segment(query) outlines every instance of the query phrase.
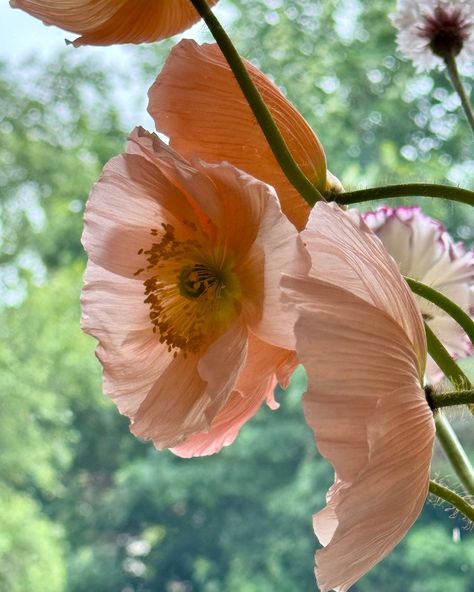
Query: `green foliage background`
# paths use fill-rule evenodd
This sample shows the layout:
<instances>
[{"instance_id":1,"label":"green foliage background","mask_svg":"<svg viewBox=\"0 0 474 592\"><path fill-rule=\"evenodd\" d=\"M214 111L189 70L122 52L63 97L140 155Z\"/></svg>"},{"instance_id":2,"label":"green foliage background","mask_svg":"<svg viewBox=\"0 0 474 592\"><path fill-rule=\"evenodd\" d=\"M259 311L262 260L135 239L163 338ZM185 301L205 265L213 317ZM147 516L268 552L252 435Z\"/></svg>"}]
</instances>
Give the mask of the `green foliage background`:
<instances>
[{"instance_id":1,"label":"green foliage background","mask_svg":"<svg viewBox=\"0 0 474 592\"><path fill-rule=\"evenodd\" d=\"M127 422L101 394L100 368L93 354L94 342L79 330L79 296L85 259L80 244L82 210L90 188L106 161L122 149L131 123L124 121L115 92L118 84L130 89L130 100L145 102L145 94L172 44L168 42L157 47L129 48L127 64L112 75L98 63L67 48L50 61L0 65L0 277L2 293L0 359L0 592L289 592L314 590L313 555L316 545L310 515L321 507L333 473L318 454L300 408L305 376L297 372L287 392L277 394L282 406L276 413L263 408L234 444L215 457L184 461L136 440L128 433ZM397 59L385 1L327 0L239 0L226 2L234 21L230 28L238 49L273 77L314 127L326 149L330 168L348 188L411 180L456 183L474 187L473 142L443 73L416 76L411 65ZM444 508L429 505L400 547L354 587L353 591L473 592L474 542L459 519L450 519ZM443 220L456 238L472 242L472 212L461 206L423 199L423 209ZM434 469L444 473L450 470L437 450ZM460 424L461 437L472 446L472 435ZM460 528L462 540L453 543L453 529Z\"/></svg>"}]
</instances>

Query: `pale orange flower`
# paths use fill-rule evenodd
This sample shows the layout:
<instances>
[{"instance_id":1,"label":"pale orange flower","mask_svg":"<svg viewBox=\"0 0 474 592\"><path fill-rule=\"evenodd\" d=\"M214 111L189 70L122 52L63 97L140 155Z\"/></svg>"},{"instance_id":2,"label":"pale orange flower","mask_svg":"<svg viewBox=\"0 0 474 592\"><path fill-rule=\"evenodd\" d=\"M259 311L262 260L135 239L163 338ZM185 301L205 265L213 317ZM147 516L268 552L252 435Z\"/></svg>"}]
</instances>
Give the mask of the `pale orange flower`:
<instances>
[{"instance_id":1,"label":"pale orange flower","mask_svg":"<svg viewBox=\"0 0 474 592\"><path fill-rule=\"evenodd\" d=\"M316 577L322 592L333 590L344 592L395 547L419 515L428 492L429 474L435 430L432 413L425 399L422 383L426 360L426 346L422 318L415 301L392 258L387 254L380 241L368 228L356 213L346 213L334 205L318 203L302 236L312 260L309 274L282 278L287 299L300 310L296 327L296 351L307 372L309 389L304 398L305 416L314 433L319 450L335 467L335 481L327 495L327 506L314 517L314 529L324 549L316 552Z\"/></svg>"},{"instance_id":2,"label":"pale orange flower","mask_svg":"<svg viewBox=\"0 0 474 592\"><path fill-rule=\"evenodd\" d=\"M21 9L49 25L53 25L82 36L73 41L73 45L109 45L119 43L141 43L161 40L183 31L199 20L199 16L189 0L10 0L11 7ZM207 0L210 7L219 0Z\"/></svg>"},{"instance_id":3,"label":"pale orange flower","mask_svg":"<svg viewBox=\"0 0 474 592\"><path fill-rule=\"evenodd\" d=\"M155 443L159 447L174 447L179 455L209 454L232 442L242 424L253 415L265 400L274 407L273 390L278 379L284 386L296 364L293 331L294 318L280 303L279 279L283 270L300 274L303 263L298 235L292 224L282 215L274 189L227 164L211 165L198 160L189 163L154 136L139 127L132 134L126 152L110 161L91 193L86 210L83 243L89 256L82 298L84 329L100 341L96 352L104 368L104 389L121 411L132 419L131 432Z\"/></svg>"},{"instance_id":4,"label":"pale orange flower","mask_svg":"<svg viewBox=\"0 0 474 592\"><path fill-rule=\"evenodd\" d=\"M209 162L226 161L271 185L276 189L284 212L299 229L304 229L311 208L289 182L277 162L251 110L218 46L214 44L199 45L193 41L183 39L172 51L166 63L149 92L149 111L155 122L156 129L169 137L171 146L187 158L195 154ZM253 65L244 61L249 73L271 113L295 160L303 172L321 193L341 188L339 181L327 171L324 150L317 137L305 120L272 82Z\"/></svg>"}]
</instances>

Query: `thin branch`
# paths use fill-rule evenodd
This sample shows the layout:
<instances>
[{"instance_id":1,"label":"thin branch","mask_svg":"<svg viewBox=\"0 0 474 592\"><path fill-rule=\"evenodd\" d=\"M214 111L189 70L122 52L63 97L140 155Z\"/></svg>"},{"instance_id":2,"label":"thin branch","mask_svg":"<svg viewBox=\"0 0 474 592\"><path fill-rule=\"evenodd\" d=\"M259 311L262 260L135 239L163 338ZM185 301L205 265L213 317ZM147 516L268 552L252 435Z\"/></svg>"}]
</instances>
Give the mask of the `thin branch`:
<instances>
[{"instance_id":1,"label":"thin branch","mask_svg":"<svg viewBox=\"0 0 474 592\"><path fill-rule=\"evenodd\" d=\"M444 59L451 82L459 97L465 114L469 124L474 134L474 113L460 76L459 75L455 58L452 54L445 55Z\"/></svg>"},{"instance_id":2,"label":"thin branch","mask_svg":"<svg viewBox=\"0 0 474 592\"><path fill-rule=\"evenodd\" d=\"M349 205L369 201L402 197L412 197L417 196L432 197L450 200L474 206L474 192L467 189L445 185L418 183L389 185L346 192L338 194L333 198L339 205Z\"/></svg>"}]
</instances>

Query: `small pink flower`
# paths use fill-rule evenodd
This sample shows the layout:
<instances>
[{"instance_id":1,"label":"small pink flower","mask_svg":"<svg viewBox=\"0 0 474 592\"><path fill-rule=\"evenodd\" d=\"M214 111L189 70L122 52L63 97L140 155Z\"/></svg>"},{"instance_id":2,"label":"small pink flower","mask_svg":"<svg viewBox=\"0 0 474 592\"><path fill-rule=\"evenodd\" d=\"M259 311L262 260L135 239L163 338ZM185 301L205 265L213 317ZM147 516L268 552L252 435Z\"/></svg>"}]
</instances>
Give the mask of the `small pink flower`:
<instances>
[{"instance_id":1,"label":"small pink flower","mask_svg":"<svg viewBox=\"0 0 474 592\"><path fill-rule=\"evenodd\" d=\"M414 299L391 257L387 255L381 243L355 212L347 213L333 205L318 202L302 235L312 262L310 272L299 276L284 276L282 281L288 303L297 307L299 318L295 326L297 355L305 366L308 378L308 391L304 398L305 416L314 433L319 450L335 467L335 481L327 495L327 506L314 517L314 529L324 548L316 552L316 576L321 592L332 590L344 592L396 546L419 515L428 491L429 473L435 429L432 414L425 399L422 383L426 356L426 345L422 319Z\"/></svg>"},{"instance_id":2,"label":"small pink flower","mask_svg":"<svg viewBox=\"0 0 474 592\"><path fill-rule=\"evenodd\" d=\"M303 264L296 230L282 214L273 189L228 164L212 165L196 160L189 163L153 135L138 127L131 135L126 152L109 162L91 193L86 210L83 243L89 256L82 298L84 330L98 339L97 354L104 368L104 391L132 421L131 431L161 447L173 447L179 455L209 454L232 442L241 427L266 400L274 407L273 390L278 379L284 386L296 364L291 313L285 312L280 301L279 281L282 270L299 270Z\"/></svg>"},{"instance_id":3,"label":"small pink flower","mask_svg":"<svg viewBox=\"0 0 474 592\"><path fill-rule=\"evenodd\" d=\"M440 69L444 67L443 58L449 55L458 58L459 63L467 62L474 58L474 29L473 6L472 0L398 0L396 10L391 16L392 22L398 30L397 43L400 53L412 61L418 72L426 71L436 68Z\"/></svg>"},{"instance_id":4,"label":"small pink flower","mask_svg":"<svg viewBox=\"0 0 474 592\"><path fill-rule=\"evenodd\" d=\"M363 214L364 220L382 241L385 247L398 264L401 273L425 284L442 293L468 312L474 303L474 255L473 251L465 252L462 244L454 242L440 222L423 214L419 206L394 208L381 207L374 211ZM425 299L416 297L423 317L454 358L463 357L472 353L472 344L460 326L448 315ZM443 375L430 356L427 367L427 376L430 382L437 383Z\"/></svg>"}]
</instances>

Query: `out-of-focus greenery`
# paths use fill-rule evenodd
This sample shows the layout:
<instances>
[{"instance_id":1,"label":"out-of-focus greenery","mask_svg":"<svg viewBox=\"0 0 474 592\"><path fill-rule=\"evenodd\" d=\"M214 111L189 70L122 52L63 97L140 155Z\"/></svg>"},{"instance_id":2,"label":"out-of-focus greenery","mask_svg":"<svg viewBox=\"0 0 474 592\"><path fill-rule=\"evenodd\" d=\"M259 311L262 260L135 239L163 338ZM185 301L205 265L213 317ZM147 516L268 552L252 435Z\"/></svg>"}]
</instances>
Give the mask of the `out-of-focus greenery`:
<instances>
[{"instance_id":1,"label":"out-of-focus greenery","mask_svg":"<svg viewBox=\"0 0 474 592\"><path fill-rule=\"evenodd\" d=\"M0 395L0 592L294 592L314 590L313 555L316 545L310 515L323 506L325 493L332 480L332 469L320 458L302 415L300 400L305 378L299 371L287 393L279 393L280 411L263 410L243 429L236 443L213 458L183 460L139 442L128 433L127 422L101 393L100 368L93 354L94 342L79 330L79 296L85 259L80 244L82 210L90 188L105 161L122 149L127 133L114 92L115 79L93 62L71 59L72 47L48 64L33 62L19 69L5 64L0 67L0 190L1 290ZM473 185L472 141L443 74L416 76L410 64L400 62L394 52L394 32L386 19L386 2L242 0L227 4L235 7L234 36L239 49L275 78L316 129L327 151L330 168L347 186L400 181L436 181ZM473 592L472 571L474 544L460 519L450 519L442 507L428 506L401 546L352 589L361 592L446 592ZM444 221L456 237L471 240L472 214L465 208L424 199L423 208ZM150 74L164 56L165 48L129 49L136 79L129 93L145 93ZM448 470L443 457L438 452L434 463L441 472ZM125 80L128 71L114 73Z\"/></svg>"}]
</instances>

